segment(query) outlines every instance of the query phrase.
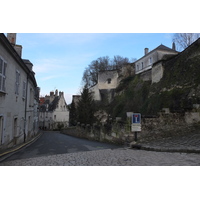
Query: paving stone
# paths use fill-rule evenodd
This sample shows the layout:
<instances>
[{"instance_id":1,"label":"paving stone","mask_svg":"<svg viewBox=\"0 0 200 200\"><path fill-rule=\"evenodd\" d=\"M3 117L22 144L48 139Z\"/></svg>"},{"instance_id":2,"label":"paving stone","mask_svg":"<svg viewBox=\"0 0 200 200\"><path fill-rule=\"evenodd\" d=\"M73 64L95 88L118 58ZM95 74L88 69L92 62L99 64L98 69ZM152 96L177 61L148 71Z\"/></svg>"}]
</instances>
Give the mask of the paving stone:
<instances>
[{"instance_id":1,"label":"paving stone","mask_svg":"<svg viewBox=\"0 0 200 200\"><path fill-rule=\"evenodd\" d=\"M85 152L72 153L40 157L29 159L16 160L2 163L0 165L9 166L194 166L192 165L200 166L200 154L174 153L161 152L127 149L126 150L122 149L113 149L115 150L108 149L104 149L106 150L101 150Z\"/></svg>"}]
</instances>

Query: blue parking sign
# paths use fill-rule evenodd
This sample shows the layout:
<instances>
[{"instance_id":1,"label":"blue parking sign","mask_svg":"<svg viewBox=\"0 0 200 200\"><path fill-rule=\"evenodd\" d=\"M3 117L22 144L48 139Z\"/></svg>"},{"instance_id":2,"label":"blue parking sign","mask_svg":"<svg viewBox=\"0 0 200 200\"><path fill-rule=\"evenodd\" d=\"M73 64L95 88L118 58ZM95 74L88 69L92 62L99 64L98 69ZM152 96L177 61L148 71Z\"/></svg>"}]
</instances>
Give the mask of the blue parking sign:
<instances>
[{"instance_id":1,"label":"blue parking sign","mask_svg":"<svg viewBox=\"0 0 200 200\"><path fill-rule=\"evenodd\" d=\"M135 124L141 124L141 114L139 113L133 113L132 118L132 123Z\"/></svg>"}]
</instances>

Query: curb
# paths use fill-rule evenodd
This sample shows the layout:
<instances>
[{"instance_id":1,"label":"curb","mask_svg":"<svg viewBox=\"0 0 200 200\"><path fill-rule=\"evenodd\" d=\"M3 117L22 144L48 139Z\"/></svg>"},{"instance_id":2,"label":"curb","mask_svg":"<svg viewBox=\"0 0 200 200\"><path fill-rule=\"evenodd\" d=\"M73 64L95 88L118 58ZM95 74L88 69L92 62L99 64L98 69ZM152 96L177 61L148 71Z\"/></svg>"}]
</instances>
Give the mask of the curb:
<instances>
[{"instance_id":1,"label":"curb","mask_svg":"<svg viewBox=\"0 0 200 200\"><path fill-rule=\"evenodd\" d=\"M29 141L23 144L8 151L4 152L0 154L0 162L1 162L9 157L15 153L19 150L20 150L24 147L28 146L34 142L38 139L39 139L39 137L44 133L42 132L40 133L36 136L36 137Z\"/></svg>"},{"instance_id":2,"label":"curb","mask_svg":"<svg viewBox=\"0 0 200 200\"><path fill-rule=\"evenodd\" d=\"M139 149L149 151L165 152L184 153L200 153L200 150L198 149L194 150L196 149L180 149L166 148L161 148L149 147L141 146L141 148Z\"/></svg>"}]
</instances>

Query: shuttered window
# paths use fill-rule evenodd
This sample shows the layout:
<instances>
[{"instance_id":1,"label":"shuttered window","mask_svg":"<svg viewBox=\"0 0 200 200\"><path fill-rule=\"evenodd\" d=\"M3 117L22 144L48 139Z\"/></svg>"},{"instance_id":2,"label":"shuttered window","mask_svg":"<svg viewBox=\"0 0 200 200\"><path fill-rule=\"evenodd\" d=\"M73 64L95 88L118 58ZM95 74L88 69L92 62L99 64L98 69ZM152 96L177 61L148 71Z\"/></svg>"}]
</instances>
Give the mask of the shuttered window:
<instances>
[{"instance_id":1,"label":"shuttered window","mask_svg":"<svg viewBox=\"0 0 200 200\"><path fill-rule=\"evenodd\" d=\"M20 79L20 73L17 69L16 72L16 76L15 89L15 94L19 95L19 91Z\"/></svg>"},{"instance_id":2,"label":"shuttered window","mask_svg":"<svg viewBox=\"0 0 200 200\"><path fill-rule=\"evenodd\" d=\"M23 90L22 95L23 93L23 98L27 97L26 96L26 83L27 82L23 81Z\"/></svg>"},{"instance_id":3,"label":"shuttered window","mask_svg":"<svg viewBox=\"0 0 200 200\"><path fill-rule=\"evenodd\" d=\"M7 64L0 56L0 90L1 92L5 92L6 90L6 72Z\"/></svg>"}]
</instances>

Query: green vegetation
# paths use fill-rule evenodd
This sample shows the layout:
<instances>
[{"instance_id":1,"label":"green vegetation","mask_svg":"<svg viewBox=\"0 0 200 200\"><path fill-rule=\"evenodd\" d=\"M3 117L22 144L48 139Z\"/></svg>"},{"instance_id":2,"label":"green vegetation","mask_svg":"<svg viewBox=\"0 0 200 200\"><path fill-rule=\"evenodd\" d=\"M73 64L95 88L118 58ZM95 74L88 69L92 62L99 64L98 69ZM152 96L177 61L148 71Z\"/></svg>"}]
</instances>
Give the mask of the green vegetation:
<instances>
[{"instance_id":1,"label":"green vegetation","mask_svg":"<svg viewBox=\"0 0 200 200\"><path fill-rule=\"evenodd\" d=\"M118 117L122 117L123 120L127 119L126 118L126 112L131 112L129 111L137 112L141 112L142 108L145 103L147 98L148 98L150 86L150 82L145 82L140 79L138 75L133 76L135 77L129 77L123 80L122 80L120 84L116 90L118 93L114 100L111 104L108 109L108 113L110 113L111 114L113 118Z\"/></svg>"},{"instance_id":2,"label":"green vegetation","mask_svg":"<svg viewBox=\"0 0 200 200\"><path fill-rule=\"evenodd\" d=\"M123 122L127 121L126 112L138 112L144 115L156 115L164 108L169 108L170 112L179 112L183 113L187 111L191 111L193 108L193 104L200 104L200 40L199 40L179 54L175 56L171 56L166 60L162 62L164 69L164 73L160 82L151 84L151 81L143 81L140 77L140 75L136 75L128 77L122 80L117 88L113 91L115 94L111 103L109 104L107 91L101 91L103 100L100 102L95 104L89 96L87 89L85 88L82 93L77 112L77 117L79 122L87 124L91 124L96 120L92 116L96 110L105 110L110 118L114 119L117 117L121 117ZM97 61L93 62L87 70L84 77L87 78L94 74L96 78L101 66L107 66L109 58L99 58L98 63ZM87 82L85 78L85 87L91 85L91 81ZM123 65L125 60L119 57L116 61L122 61ZM117 63L115 67L119 65L119 62L115 62ZM104 70L109 70L105 67ZM95 73L92 73L92 68ZM96 83L94 80L92 83Z\"/></svg>"},{"instance_id":3,"label":"green vegetation","mask_svg":"<svg viewBox=\"0 0 200 200\"><path fill-rule=\"evenodd\" d=\"M95 104L92 95L87 87L84 87L82 92L81 94L81 98L78 103L77 110L77 122L80 122L82 124L93 124L95 121L94 112L95 114Z\"/></svg>"},{"instance_id":4,"label":"green vegetation","mask_svg":"<svg viewBox=\"0 0 200 200\"><path fill-rule=\"evenodd\" d=\"M163 109L161 108L169 108L171 112L182 112L189 111L193 109L193 104L200 104L200 45L197 43L190 47L180 54L164 62L163 63L164 69L164 74L162 79L157 83L151 84L151 82L145 82L141 80L139 75L132 76L122 80L120 84L116 90L117 94L114 100L109 107L108 111L112 116L113 118L118 117L126 118L126 112L130 111L143 113L141 114L146 115L155 115Z\"/></svg>"}]
</instances>

